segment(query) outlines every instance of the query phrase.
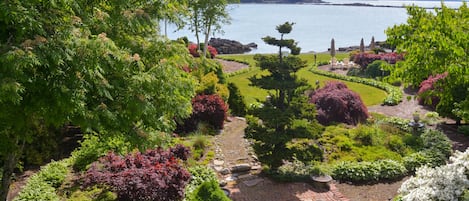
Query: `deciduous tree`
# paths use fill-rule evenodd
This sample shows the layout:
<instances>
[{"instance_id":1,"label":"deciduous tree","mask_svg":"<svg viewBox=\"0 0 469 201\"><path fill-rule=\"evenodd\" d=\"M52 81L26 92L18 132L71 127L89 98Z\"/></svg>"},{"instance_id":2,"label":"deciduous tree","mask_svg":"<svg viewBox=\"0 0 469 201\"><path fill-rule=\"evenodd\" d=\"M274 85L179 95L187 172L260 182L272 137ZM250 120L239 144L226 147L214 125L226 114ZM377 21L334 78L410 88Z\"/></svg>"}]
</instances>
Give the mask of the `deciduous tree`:
<instances>
[{"instance_id":1,"label":"deciduous tree","mask_svg":"<svg viewBox=\"0 0 469 201\"><path fill-rule=\"evenodd\" d=\"M190 15L188 20L189 28L195 34L198 46L200 51L200 37L201 33L204 37L203 55L206 55L207 52L209 36L216 32L220 32L223 24L229 24L231 19L228 14L227 7L228 3L238 3L240 0L194 0L188 2Z\"/></svg>"},{"instance_id":2,"label":"deciduous tree","mask_svg":"<svg viewBox=\"0 0 469 201\"><path fill-rule=\"evenodd\" d=\"M396 25L386 31L388 38L388 42L393 46L397 46L398 51L405 52L405 60L394 66L391 70L391 76L397 77L401 78L414 86L419 86L420 83L428 77L447 72L448 74L443 85L439 86L442 90L435 94L440 100L435 110L443 116L452 117L459 119L463 116L455 116L455 114L462 114L469 109L466 104L460 104L469 101L469 33L469 14L469 10L466 3L463 3L459 9L453 9L446 7L443 3L441 9L436 9L432 12L423 8L415 7L408 7L407 10L409 17L406 24Z\"/></svg>"},{"instance_id":3,"label":"deciduous tree","mask_svg":"<svg viewBox=\"0 0 469 201\"><path fill-rule=\"evenodd\" d=\"M0 155L3 167L2 186L0 193L0 200L5 200L9 188L11 176L24 147L41 139L36 135L38 130L44 127L58 127L70 122L81 127L84 132L111 133L126 133L130 137L146 137L149 130L171 131L174 126L173 117L187 117L191 111L191 99L194 94L194 80L178 67L188 63L189 56L184 45L164 41L159 38L155 28L166 6L179 3L176 1L102 1L98 2L62 0L54 1L33 1L0 1L0 111Z\"/></svg>"}]
</instances>

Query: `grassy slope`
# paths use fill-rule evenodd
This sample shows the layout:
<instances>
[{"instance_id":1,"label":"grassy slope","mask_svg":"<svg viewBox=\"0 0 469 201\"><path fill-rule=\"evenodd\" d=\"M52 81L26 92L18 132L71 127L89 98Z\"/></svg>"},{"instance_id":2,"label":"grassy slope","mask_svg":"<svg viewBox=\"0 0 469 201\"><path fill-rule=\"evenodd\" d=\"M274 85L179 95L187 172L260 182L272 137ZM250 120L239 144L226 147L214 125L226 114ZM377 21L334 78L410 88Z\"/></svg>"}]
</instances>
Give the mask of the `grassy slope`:
<instances>
[{"instance_id":1,"label":"grassy slope","mask_svg":"<svg viewBox=\"0 0 469 201\"><path fill-rule=\"evenodd\" d=\"M245 99L248 104L252 103L256 101L256 99L264 100L267 95L268 95L267 91L260 89L255 87L249 86L250 82L248 78L263 72L257 67L249 72L233 76L228 78L228 81L235 83L239 87L241 92L245 97ZM361 97L364 102L366 106L381 104L386 95L385 91L369 86L361 84L350 82L342 81L352 90L358 93ZM307 70L307 67L298 71L298 76L307 80L314 87L316 80L320 80L322 86L325 81L336 80L328 77L317 75ZM250 63L251 66L255 66L255 62L253 58L254 55L219 55L218 58L233 59L239 61L244 61ZM307 61L309 67L314 64L314 54L301 54L299 57ZM317 62L324 62L330 60L330 56L326 53L317 54ZM348 56L348 54L337 54L336 56L339 60L344 58Z\"/></svg>"}]
</instances>

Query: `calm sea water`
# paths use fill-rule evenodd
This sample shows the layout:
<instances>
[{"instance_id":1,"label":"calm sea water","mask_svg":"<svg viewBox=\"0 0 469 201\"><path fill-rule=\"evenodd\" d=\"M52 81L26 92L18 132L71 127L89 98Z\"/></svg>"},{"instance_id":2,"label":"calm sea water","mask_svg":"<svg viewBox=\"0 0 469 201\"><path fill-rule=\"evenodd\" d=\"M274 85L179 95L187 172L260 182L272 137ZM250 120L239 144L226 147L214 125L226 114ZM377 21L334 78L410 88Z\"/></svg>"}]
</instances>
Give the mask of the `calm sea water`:
<instances>
[{"instance_id":1,"label":"calm sea water","mask_svg":"<svg viewBox=\"0 0 469 201\"><path fill-rule=\"evenodd\" d=\"M265 36L280 37L274 27L287 21L296 23L291 34L287 34L285 38L292 38L298 41L298 45L302 48L302 52L321 52L326 51L330 46L331 39L334 38L336 43L336 47L345 47L359 45L361 38L364 38L366 44L370 43L372 36L374 36L376 41L384 41L386 38L385 31L387 28L397 24L405 23L408 17L405 8L369 7L340 6L324 5L295 4L239 4L230 6L230 15L232 19L231 24L223 26L224 33L216 33L213 37L225 38L239 41L246 44L252 42L258 44L258 48L250 53L272 53L277 51L276 47L267 45L260 39ZM343 0L333 0L327 2L336 3L346 3L357 2L378 5L387 5L400 6L404 4L409 5L414 4L425 7L436 7L440 6L440 1L377 1L355 0L351 1ZM175 28L169 24L168 31L168 36L171 40L183 36L187 36L191 41L195 41L194 34L187 30L181 30L174 32ZM458 7L462 2L451 2L445 3L451 7Z\"/></svg>"}]
</instances>

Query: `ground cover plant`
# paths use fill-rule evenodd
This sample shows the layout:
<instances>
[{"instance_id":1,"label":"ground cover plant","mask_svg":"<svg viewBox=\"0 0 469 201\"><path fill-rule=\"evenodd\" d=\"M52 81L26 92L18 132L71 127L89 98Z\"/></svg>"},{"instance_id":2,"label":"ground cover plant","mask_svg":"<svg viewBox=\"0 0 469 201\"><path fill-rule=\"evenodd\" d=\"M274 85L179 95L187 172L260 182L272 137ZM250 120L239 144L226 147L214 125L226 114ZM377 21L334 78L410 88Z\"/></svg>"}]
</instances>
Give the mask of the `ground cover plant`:
<instances>
[{"instance_id":1,"label":"ground cover plant","mask_svg":"<svg viewBox=\"0 0 469 201\"><path fill-rule=\"evenodd\" d=\"M429 129L425 131L420 135L411 134L407 131L397 129L391 126L390 122L385 120L376 124L368 125L362 125L353 129L349 129L338 127L328 127L321 138L319 140L325 148L325 157L332 166L332 174L334 178L342 181L363 182L370 182L382 180L390 180L397 179L410 174L418 168L425 165L435 167L444 164L451 153L451 144L448 138L441 132Z\"/></svg>"}]
</instances>

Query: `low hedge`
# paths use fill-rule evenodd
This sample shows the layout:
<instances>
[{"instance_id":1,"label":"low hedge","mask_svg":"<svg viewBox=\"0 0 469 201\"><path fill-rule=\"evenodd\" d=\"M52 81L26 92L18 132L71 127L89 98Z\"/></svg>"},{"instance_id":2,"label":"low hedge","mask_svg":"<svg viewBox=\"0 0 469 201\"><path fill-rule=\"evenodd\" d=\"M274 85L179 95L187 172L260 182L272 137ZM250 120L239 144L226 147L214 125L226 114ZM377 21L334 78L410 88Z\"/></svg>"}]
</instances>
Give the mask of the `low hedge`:
<instances>
[{"instance_id":1,"label":"low hedge","mask_svg":"<svg viewBox=\"0 0 469 201\"><path fill-rule=\"evenodd\" d=\"M395 105L399 104L402 100L403 94L401 89L390 84L371 79L362 78L350 76L346 76L321 70L317 69L313 67L309 70L316 74L317 74L333 78L347 81L354 82L371 86L384 90L388 93L388 96L384 99L383 104L386 105Z\"/></svg>"},{"instance_id":2,"label":"low hedge","mask_svg":"<svg viewBox=\"0 0 469 201\"><path fill-rule=\"evenodd\" d=\"M380 160L373 162L347 162L342 162L334 166L332 173L333 173L333 178L338 180L347 181L358 182L362 182L377 181L383 179L394 179L407 175L407 170L402 163L392 160Z\"/></svg>"},{"instance_id":3,"label":"low hedge","mask_svg":"<svg viewBox=\"0 0 469 201\"><path fill-rule=\"evenodd\" d=\"M69 167L71 166L71 159L64 159L66 160L52 162L42 167L40 171L29 179L26 185L21 191L17 197L15 197L14 201L44 200L56 200L58 201L62 199L56 194L56 188L60 187L69 171Z\"/></svg>"}]
</instances>

